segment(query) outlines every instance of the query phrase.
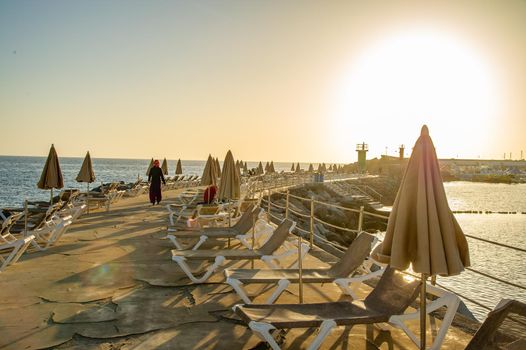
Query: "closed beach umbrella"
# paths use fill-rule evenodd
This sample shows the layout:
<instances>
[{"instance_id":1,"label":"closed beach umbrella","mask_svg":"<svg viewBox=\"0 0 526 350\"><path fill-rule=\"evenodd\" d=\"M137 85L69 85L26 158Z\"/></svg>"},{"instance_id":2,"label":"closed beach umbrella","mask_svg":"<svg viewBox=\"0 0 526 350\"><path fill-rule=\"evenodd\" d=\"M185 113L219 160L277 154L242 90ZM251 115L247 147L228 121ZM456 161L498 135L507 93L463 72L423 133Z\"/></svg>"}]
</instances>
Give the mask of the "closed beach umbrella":
<instances>
[{"instance_id":1,"label":"closed beach umbrella","mask_svg":"<svg viewBox=\"0 0 526 350\"><path fill-rule=\"evenodd\" d=\"M164 157L161 167L163 174L164 175L168 175L168 169L166 157L165 159Z\"/></svg>"},{"instance_id":2,"label":"closed beach umbrella","mask_svg":"<svg viewBox=\"0 0 526 350\"><path fill-rule=\"evenodd\" d=\"M264 172L269 172L269 168L270 166L268 161L267 160L264 170L266 171Z\"/></svg>"},{"instance_id":3,"label":"closed beach umbrella","mask_svg":"<svg viewBox=\"0 0 526 350\"><path fill-rule=\"evenodd\" d=\"M298 162L296 166L295 172L298 173L300 173L301 170L299 162Z\"/></svg>"},{"instance_id":4,"label":"closed beach umbrella","mask_svg":"<svg viewBox=\"0 0 526 350\"><path fill-rule=\"evenodd\" d=\"M209 154L201 179L201 184L202 186L215 185L217 182L217 178L216 167L214 159Z\"/></svg>"},{"instance_id":5,"label":"closed beach umbrella","mask_svg":"<svg viewBox=\"0 0 526 350\"><path fill-rule=\"evenodd\" d=\"M294 163L292 163L291 170L291 172L294 172L295 171L295 167Z\"/></svg>"},{"instance_id":6,"label":"closed beach umbrella","mask_svg":"<svg viewBox=\"0 0 526 350\"><path fill-rule=\"evenodd\" d=\"M309 166L308 171L309 172L311 173L314 172L314 168L312 162Z\"/></svg>"},{"instance_id":7,"label":"closed beach umbrella","mask_svg":"<svg viewBox=\"0 0 526 350\"><path fill-rule=\"evenodd\" d=\"M88 151L85 157L80 170L76 178L77 183L78 182L83 182L87 183L87 198L88 196L87 205L87 210L89 215L89 184L95 181L96 177L93 170L92 163L89 151Z\"/></svg>"},{"instance_id":8,"label":"closed beach umbrella","mask_svg":"<svg viewBox=\"0 0 526 350\"><path fill-rule=\"evenodd\" d=\"M260 175L264 174L264 170L261 162L261 160L258 165L257 171L257 175Z\"/></svg>"},{"instance_id":9,"label":"closed beach umbrella","mask_svg":"<svg viewBox=\"0 0 526 350\"><path fill-rule=\"evenodd\" d=\"M317 170L320 174L323 170L322 167L322 165L320 162L317 169Z\"/></svg>"},{"instance_id":10,"label":"closed beach umbrella","mask_svg":"<svg viewBox=\"0 0 526 350\"><path fill-rule=\"evenodd\" d=\"M96 177L93 170L92 163L89 151L88 151L85 157L80 170L76 178L76 181L79 182L91 183L95 181Z\"/></svg>"},{"instance_id":11,"label":"closed beach umbrella","mask_svg":"<svg viewBox=\"0 0 526 350\"><path fill-rule=\"evenodd\" d=\"M247 162L245 162L244 161L243 170L245 174L248 173L248 169Z\"/></svg>"},{"instance_id":12,"label":"closed beach umbrella","mask_svg":"<svg viewBox=\"0 0 526 350\"><path fill-rule=\"evenodd\" d=\"M229 150L224 161L223 166L223 171L220 183L219 189L219 193L218 198L221 200L232 200L239 199L240 195L240 180L239 173L235 165L234 159L231 151Z\"/></svg>"},{"instance_id":13,"label":"closed beach umbrella","mask_svg":"<svg viewBox=\"0 0 526 350\"><path fill-rule=\"evenodd\" d=\"M149 176L150 171L153 166L154 163L154 159L152 158L149 165L147 169L146 176Z\"/></svg>"},{"instance_id":14,"label":"closed beach umbrella","mask_svg":"<svg viewBox=\"0 0 526 350\"><path fill-rule=\"evenodd\" d=\"M178 162L177 162L175 174L178 175L182 174L183 173L182 168L181 160L179 159L178 158Z\"/></svg>"},{"instance_id":15,"label":"closed beach umbrella","mask_svg":"<svg viewBox=\"0 0 526 350\"><path fill-rule=\"evenodd\" d=\"M325 163L322 163L322 172L327 172L327 168Z\"/></svg>"},{"instance_id":16,"label":"closed beach umbrella","mask_svg":"<svg viewBox=\"0 0 526 350\"><path fill-rule=\"evenodd\" d=\"M399 270L405 270L411 265L413 271L420 273L422 277L421 306L421 349L425 344L425 289L427 277L439 275L444 276L457 275L470 265L468 245L465 237L459 225L449 207L441 176L435 149L429 134L428 128L424 125L409 160L389 218L386 234L382 245L375 250L375 255L378 260L389 264Z\"/></svg>"},{"instance_id":17,"label":"closed beach umbrella","mask_svg":"<svg viewBox=\"0 0 526 350\"><path fill-rule=\"evenodd\" d=\"M220 164L218 159L216 156L215 161L216 171L217 177L221 177L222 175Z\"/></svg>"},{"instance_id":18,"label":"closed beach umbrella","mask_svg":"<svg viewBox=\"0 0 526 350\"><path fill-rule=\"evenodd\" d=\"M273 161L272 160L269 166L269 172L271 173L275 173L275 170Z\"/></svg>"},{"instance_id":19,"label":"closed beach umbrella","mask_svg":"<svg viewBox=\"0 0 526 350\"><path fill-rule=\"evenodd\" d=\"M41 189L51 189L50 199L51 197L50 204L52 204L53 194L53 188L59 189L63 188L63 177L60 166L58 156L55 149L53 144L52 144L46 161L40 178L36 186Z\"/></svg>"}]
</instances>

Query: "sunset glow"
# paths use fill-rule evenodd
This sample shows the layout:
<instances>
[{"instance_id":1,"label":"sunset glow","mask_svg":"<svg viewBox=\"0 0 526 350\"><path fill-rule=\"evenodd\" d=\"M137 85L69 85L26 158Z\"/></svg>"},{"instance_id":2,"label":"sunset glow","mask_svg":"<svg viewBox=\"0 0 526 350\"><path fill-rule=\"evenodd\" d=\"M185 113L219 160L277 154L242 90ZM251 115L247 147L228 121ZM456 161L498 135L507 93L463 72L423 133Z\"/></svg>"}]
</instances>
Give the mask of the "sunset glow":
<instances>
[{"instance_id":1,"label":"sunset glow","mask_svg":"<svg viewBox=\"0 0 526 350\"><path fill-rule=\"evenodd\" d=\"M410 28L372 43L368 48L364 49L350 65L340 84L334 115L336 130L341 136L338 140L345 141L344 134L360 135L363 140L380 139L383 143L373 143L370 149L372 153L385 153L384 145L392 155L399 144L412 144L416 126L425 124L429 125L435 139L440 141L437 146L443 157L455 157L461 149L464 155L476 156L476 150L490 151L485 146L502 110L499 86L493 67L473 48L448 33L422 28Z\"/></svg>"}]
</instances>

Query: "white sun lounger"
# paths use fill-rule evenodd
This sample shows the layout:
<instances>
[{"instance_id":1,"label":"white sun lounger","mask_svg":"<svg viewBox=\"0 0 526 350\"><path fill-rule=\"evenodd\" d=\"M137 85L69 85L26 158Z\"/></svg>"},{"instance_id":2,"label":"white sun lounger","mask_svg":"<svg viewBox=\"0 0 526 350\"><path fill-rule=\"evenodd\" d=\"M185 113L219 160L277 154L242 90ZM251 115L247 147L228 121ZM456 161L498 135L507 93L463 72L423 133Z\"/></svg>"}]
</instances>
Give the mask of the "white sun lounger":
<instances>
[{"instance_id":1,"label":"white sun lounger","mask_svg":"<svg viewBox=\"0 0 526 350\"><path fill-rule=\"evenodd\" d=\"M10 233L10 229L15 222L23 216L23 212L18 214L12 215L6 218L2 224L0 235L0 272L6 268L9 265L16 263L22 254L26 251L28 247L35 238L32 234L26 237L16 238Z\"/></svg>"},{"instance_id":2,"label":"white sun lounger","mask_svg":"<svg viewBox=\"0 0 526 350\"><path fill-rule=\"evenodd\" d=\"M177 263L193 283L202 283L209 279L226 260L260 260L266 263L269 267L274 268L280 267L276 262L278 262L286 257L297 254L297 249L291 248L287 249L282 253L277 252L279 248L283 245L287 237L295 227L295 223L290 220L284 220L277 228L265 244L258 249L252 250L247 249L223 250L192 250L186 251L172 250L172 260ZM209 266L201 277L196 277L188 265L186 261L213 261L213 264ZM302 249L303 255L307 253L309 249L308 244L303 244Z\"/></svg>"},{"instance_id":3,"label":"white sun lounger","mask_svg":"<svg viewBox=\"0 0 526 350\"><path fill-rule=\"evenodd\" d=\"M263 221L257 218L263 210L261 208L250 205L233 227L210 227L193 230L187 230L177 231L167 235L167 238L180 250L188 249L178 240L183 239L198 239L198 241L189 249L196 250L209 238L218 238L237 239L248 248L251 248L247 240L250 229L254 227L254 235L256 239L268 232L269 225L266 225Z\"/></svg>"},{"instance_id":4,"label":"white sun lounger","mask_svg":"<svg viewBox=\"0 0 526 350\"><path fill-rule=\"evenodd\" d=\"M347 283L343 283L344 287L343 291L347 294L351 293L355 299L356 297L348 285L347 278L361 266L369 255L373 244L377 240L372 235L362 232L351 244L341 259L329 268L307 269L302 269L302 283L335 283L342 279L346 279ZM264 303L271 304L275 302L283 292L292 283L299 283L299 274L298 269L225 269L226 281L236 292L247 305L253 303L245 289L245 285L250 284L275 284L277 285L274 291Z\"/></svg>"},{"instance_id":5,"label":"white sun lounger","mask_svg":"<svg viewBox=\"0 0 526 350\"><path fill-rule=\"evenodd\" d=\"M420 310L407 313L407 309L415 299L419 291L420 281L407 281L404 276L391 268L387 268L374 289L362 302L357 301L349 302L333 302L313 304L288 304L274 305L262 304L240 305L234 306L235 312L248 324L249 328L270 345L273 350L281 349L271 333L277 329L306 328L319 327L319 333L308 348L310 350L318 349L332 329L338 326L352 326L358 324L374 324L383 329L388 330L388 325L402 329L416 345L419 345L419 339L404 322L411 320L418 320L420 316ZM454 317L459 304L459 298L453 294L431 285L426 285L429 293L439 298L427 303L426 310L427 315L444 305L447 309L430 350L439 350Z\"/></svg>"}]
</instances>

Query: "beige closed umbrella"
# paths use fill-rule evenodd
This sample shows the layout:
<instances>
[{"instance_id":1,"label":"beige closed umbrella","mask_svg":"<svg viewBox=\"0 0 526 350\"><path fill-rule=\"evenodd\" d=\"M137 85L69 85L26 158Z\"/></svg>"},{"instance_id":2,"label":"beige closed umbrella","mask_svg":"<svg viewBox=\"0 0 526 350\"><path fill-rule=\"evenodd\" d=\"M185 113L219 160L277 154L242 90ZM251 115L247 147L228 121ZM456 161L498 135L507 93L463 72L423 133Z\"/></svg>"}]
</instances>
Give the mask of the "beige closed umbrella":
<instances>
[{"instance_id":1,"label":"beige closed umbrella","mask_svg":"<svg viewBox=\"0 0 526 350\"><path fill-rule=\"evenodd\" d=\"M221 168L218 158L216 156L215 160L216 174L219 179L222 175Z\"/></svg>"},{"instance_id":2,"label":"beige closed umbrella","mask_svg":"<svg viewBox=\"0 0 526 350\"><path fill-rule=\"evenodd\" d=\"M263 175L264 173L263 164L262 166L261 160L258 165L257 171L257 175Z\"/></svg>"},{"instance_id":3,"label":"beige closed umbrella","mask_svg":"<svg viewBox=\"0 0 526 350\"><path fill-rule=\"evenodd\" d=\"M154 161L153 157L150 162L146 172L146 176L149 176L150 171L153 166L154 162Z\"/></svg>"},{"instance_id":4,"label":"beige closed umbrella","mask_svg":"<svg viewBox=\"0 0 526 350\"><path fill-rule=\"evenodd\" d=\"M163 173L163 175L168 175L168 169L167 162L166 158L164 158L161 166L161 169Z\"/></svg>"},{"instance_id":5,"label":"beige closed umbrella","mask_svg":"<svg viewBox=\"0 0 526 350\"><path fill-rule=\"evenodd\" d=\"M314 168L312 162L309 166L308 171L309 173L313 173L314 172Z\"/></svg>"},{"instance_id":6,"label":"beige closed umbrella","mask_svg":"<svg viewBox=\"0 0 526 350\"><path fill-rule=\"evenodd\" d=\"M295 172L295 165L296 164L292 163L291 170L291 172Z\"/></svg>"},{"instance_id":7,"label":"beige closed umbrella","mask_svg":"<svg viewBox=\"0 0 526 350\"><path fill-rule=\"evenodd\" d=\"M421 349L425 348L425 335L426 325L425 298L427 277L439 275L444 276L457 275L470 265L468 245L462 230L449 207L441 176L435 149L429 134L428 128L424 125L421 130L421 134L414 147L389 217L387 229L384 241L373 253L380 262L389 263L394 269L405 270L411 265L413 271L422 274L421 309Z\"/></svg>"},{"instance_id":8,"label":"beige closed umbrella","mask_svg":"<svg viewBox=\"0 0 526 350\"><path fill-rule=\"evenodd\" d=\"M63 178L59 162L58 156L55 149L53 144L52 144L46 161L39 181L38 180L37 187L40 189L47 189L51 190L50 197L50 204L53 204L53 188L60 189L64 187Z\"/></svg>"},{"instance_id":9,"label":"beige closed umbrella","mask_svg":"<svg viewBox=\"0 0 526 350\"><path fill-rule=\"evenodd\" d=\"M298 173L300 173L301 170L299 162L298 162L296 166L295 172Z\"/></svg>"},{"instance_id":10,"label":"beige closed umbrella","mask_svg":"<svg viewBox=\"0 0 526 350\"><path fill-rule=\"evenodd\" d=\"M83 182L87 184L87 212L89 215L89 184L95 181L96 179L95 173L94 173L91 159L89 151L88 150L85 157L80 170L76 178L77 183L78 182Z\"/></svg>"},{"instance_id":11,"label":"beige closed umbrella","mask_svg":"<svg viewBox=\"0 0 526 350\"><path fill-rule=\"evenodd\" d=\"M269 169L270 165L268 161L267 161L265 165L265 168L264 169L267 174L269 171Z\"/></svg>"},{"instance_id":12,"label":"beige closed umbrella","mask_svg":"<svg viewBox=\"0 0 526 350\"><path fill-rule=\"evenodd\" d=\"M247 174L248 172L248 167L247 162L244 162L243 169L244 173Z\"/></svg>"},{"instance_id":13,"label":"beige closed umbrella","mask_svg":"<svg viewBox=\"0 0 526 350\"><path fill-rule=\"evenodd\" d=\"M275 169L273 161L272 160L269 166L269 171L270 173L274 173L276 172Z\"/></svg>"},{"instance_id":14,"label":"beige closed umbrella","mask_svg":"<svg viewBox=\"0 0 526 350\"><path fill-rule=\"evenodd\" d=\"M321 173L323 170L322 164L320 162L317 169L317 172Z\"/></svg>"},{"instance_id":15,"label":"beige closed umbrella","mask_svg":"<svg viewBox=\"0 0 526 350\"><path fill-rule=\"evenodd\" d=\"M215 185L217 182L217 177L215 160L209 154L209 156L205 165L201 179L201 185L204 186Z\"/></svg>"},{"instance_id":16,"label":"beige closed umbrella","mask_svg":"<svg viewBox=\"0 0 526 350\"><path fill-rule=\"evenodd\" d=\"M239 173L236 168L233 156L231 151L229 150L226 155L225 160L223 164L223 168L222 175L219 187L219 193L218 198L221 200L227 201L239 199L240 195L240 180Z\"/></svg>"},{"instance_id":17,"label":"beige closed umbrella","mask_svg":"<svg viewBox=\"0 0 526 350\"><path fill-rule=\"evenodd\" d=\"M182 168L182 164L180 159L178 159L178 162L177 162L175 174L178 175L183 174Z\"/></svg>"}]
</instances>

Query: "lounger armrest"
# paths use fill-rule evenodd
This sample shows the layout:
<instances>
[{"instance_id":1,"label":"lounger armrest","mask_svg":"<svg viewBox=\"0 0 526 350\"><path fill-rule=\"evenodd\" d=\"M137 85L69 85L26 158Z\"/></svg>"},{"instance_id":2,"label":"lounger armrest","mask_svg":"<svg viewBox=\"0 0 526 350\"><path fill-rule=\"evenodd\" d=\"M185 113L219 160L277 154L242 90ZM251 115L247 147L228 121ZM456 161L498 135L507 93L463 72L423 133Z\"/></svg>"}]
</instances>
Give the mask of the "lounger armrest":
<instances>
[{"instance_id":1,"label":"lounger armrest","mask_svg":"<svg viewBox=\"0 0 526 350\"><path fill-rule=\"evenodd\" d=\"M426 303L426 313L428 314L442 307L446 307L446 312L442 321L438 332L431 347L428 349L433 350L438 350L440 349L447 332L453 320L460 303L460 298L453 293L448 292L435 286L427 284L426 288L428 293L438 297L437 299ZM415 310L417 311L399 315L390 316L389 323L398 328L402 329L416 345L419 345L420 341L419 337L414 334L404 322L410 320L418 320L420 317L420 310Z\"/></svg>"},{"instance_id":2,"label":"lounger armrest","mask_svg":"<svg viewBox=\"0 0 526 350\"><path fill-rule=\"evenodd\" d=\"M354 300L359 298L357 296L351 288L351 285L354 285L362 283L366 281L374 278L379 277L384 273L385 267L383 267L378 270L367 274L353 277L345 278L339 278L334 280L334 283L338 285L344 294L351 296Z\"/></svg>"}]
</instances>

